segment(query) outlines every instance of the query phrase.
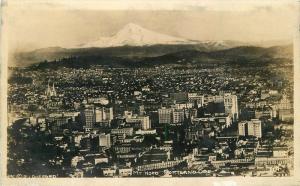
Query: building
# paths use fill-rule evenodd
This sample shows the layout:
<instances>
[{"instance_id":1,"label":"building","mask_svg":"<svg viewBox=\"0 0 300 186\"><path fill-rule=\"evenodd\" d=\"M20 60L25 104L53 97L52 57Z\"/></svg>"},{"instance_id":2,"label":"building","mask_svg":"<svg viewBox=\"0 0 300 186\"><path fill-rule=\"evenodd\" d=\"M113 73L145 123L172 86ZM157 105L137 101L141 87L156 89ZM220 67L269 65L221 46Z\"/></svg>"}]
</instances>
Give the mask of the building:
<instances>
[{"instance_id":1,"label":"building","mask_svg":"<svg viewBox=\"0 0 300 186\"><path fill-rule=\"evenodd\" d=\"M63 115L59 117L51 117L47 118L48 127L51 131L53 133L58 133L63 131L63 128L69 128L70 125L68 125L71 120L71 118L69 117L63 116Z\"/></svg>"},{"instance_id":2,"label":"building","mask_svg":"<svg viewBox=\"0 0 300 186\"><path fill-rule=\"evenodd\" d=\"M138 166L136 168L137 171L145 171L145 172L153 170L157 170L171 168L177 165L182 162L184 162L184 160L177 160L173 161L167 161L155 163L145 164Z\"/></svg>"},{"instance_id":3,"label":"building","mask_svg":"<svg viewBox=\"0 0 300 186\"><path fill-rule=\"evenodd\" d=\"M204 96L202 95L197 94L199 93L188 93L188 99L189 103L195 104L196 102L198 107L202 107L204 103Z\"/></svg>"},{"instance_id":4,"label":"building","mask_svg":"<svg viewBox=\"0 0 300 186\"><path fill-rule=\"evenodd\" d=\"M188 100L187 93L183 92L177 92L175 93L170 93L170 96L171 100L178 102L186 102Z\"/></svg>"},{"instance_id":5,"label":"building","mask_svg":"<svg viewBox=\"0 0 300 186\"><path fill-rule=\"evenodd\" d=\"M83 161L84 161L84 157L82 156L74 156L71 160L71 167L76 167L78 163L78 162Z\"/></svg>"},{"instance_id":6,"label":"building","mask_svg":"<svg viewBox=\"0 0 300 186\"><path fill-rule=\"evenodd\" d=\"M113 168L109 168L111 167L107 168L102 168L103 176L112 177L116 175L117 171L117 169Z\"/></svg>"},{"instance_id":7,"label":"building","mask_svg":"<svg viewBox=\"0 0 300 186\"><path fill-rule=\"evenodd\" d=\"M216 122L218 125L219 126L223 128L227 128L231 126L232 122L231 117L227 115L217 115L217 113L214 117Z\"/></svg>"},{"instance_id":8,"label":"building","mask_svg":"<svg viewBox=\"0 0 300 186\"><path fill-rule=\"evenodd\" d=\"M133 128L121 128L117 129L113 129L111 130L111 134L119 135L122 134L123 135L124 134L126 136L132 136L133 134Z\"/></svg>"},{"instance_id":9,"label":"building","mask_svg":"<svg viewBox=\"0 0 300 186\"><path fill-rule=\"evenodd\" d=\"M278 102L277 107L279 109L292 109L293 107L292 103L291 102L288 98L287 95L284 94L282 97L282 99Z\"/></svg>"},{"instance_id":10,"label":"building","mask_svg":"<svg viewBox=\"0 0 300 186\"><path fill-rule=\"evenodd\" d=\"M141 123L141 129L143 130L147 130L151 128L151 123L149 117L150 116L139 116L138 119L140 119Z\"/></svg>"},{"instance_id":11,"label":"building","mask_svg":"<svg viewBox=\"0 0 300 186\"><path fill-rule=\"evenodd\" d=\"M158 113L159 121L160 124L168 124L172 122L172 117L173 109L169 108L162 107L161 109L158 109Z\"/></svg>"},{"instance_id":12,"label":"building","mask_svg":"<svg viewBox=\"0 0 300 186\"><path fill-rule=\"evenodd\" d=\"M261 138L262 136L262 132L261 121L257 119L253 119L249 122L248 123L248 135L253 136L257 136L255 137Z\"/></svg>"},{"instance_id":13,"label":"building","mask_svg":"<svg viewBox=\"0 0 300 186\"><path fill-rule=\"evenodd\" d=\"M184 113L185 115L184 110L180 109L175 109L173 112L172 117L173 115L172 120L172 122L175 123L182 123L184 120Z\"/></svg>"},{"instance_id":14,"label":"building","mask_svg":"<svg viewBox=\"0 0 300 186\"><path fill-rule=\"evenodd\" d=\"M125 112L124 110L124 116L126 120L129 119L131 119L133 115L133 112L131 111L126 110Z\"/></svg>"},{"instance_id":15,"label":"building","mask_svg":"<svg viewBox=\"0 0 300 186\"><path fill-rule=\"evenodd\" d=\"M103 133L99 135L99 146L101 147L105 147L110 148L111 146L110 134L107 134Z\"/></svg>"},{"instance_id":16,"label":"building","mask_svg":"<svg viewBox=\"0 0 300 186\"><path fill-rule=\"evenodd\" d=\"M294 118L294 115L292 109L279 109L278 111L279 115L278 116L281 121L283 121L292 122Z\"/></svg>"},{"instance_id":17,"label":"building","mask_svg":"<svg viewBox=\"0 0 300 186\"><path fill-rule=\"evenodd\" d=\"M232 116L233 120L233 121L237 121L238 119L239 112L238 111L238 105L237 96L235 95L228 94L224 94L224 102L225 112L226 114L230 114Z\"/></svg>"},{"instance_id":18,"label":"building","mask_svg":"<svg viewBox=\"0 0 300 186\"><path fill-rule=\"evenodd\" d=\"M156 132L157 134L156 129L151 129L149 130L138 130L134 133L137 135L143 135L156 134Z\"/></svg>"},{"instance_id":19,"label":"building","mask_svg":"<svg viewBox=\"0 0 300 186\"><path fill-rule=\"evenodd\" d=\"M277 115L273 116L273 114L274 112L272 108L270 107L265 107L262 109L256 109L255 112L255 117L256 119L265 118L272 119L270 118L275 118L276 116Z\"/></svg>"},{"instance_id":20,"label":"building","mask_svg":"<svg viewBox=\"0 0 300 186\"><path fill-rule=\"evenodd\" d=\"M175 109L189 109L193 108L193 105L195 104L191 103L176 103L175 105Z\"/></svg>"},{"instance_id":21,"label":"building","mask_svg":"<svg viewBox=\"0 0 300 186\"><path fill-rule=\"evenodd\" d=\"M226 94L218 95L207 95L203 96L203 100L201 97L202 105L209 105L209 103L214 103L217 105L223 105L221 110L224 110L225 114L229 114L233 121L238 121L239 116L238 105L237 96L230 93L224 93Z\"/></svg>"},{"instance_id":22,"label":"building","mask_svg":"<svg viewBox=\"0 0 300 186\"><path fill-rule=\"evenodd\" d=\"M88 98L87 99L87 103L90 104L97 104L106 105L110 102L109 101L106 97L90 97Z\"/></svg>"},{"instance_id":23,"label":"building","mask_svg":"<svg viewBox=\"0 0 300 186\"><path fill-rule=\"evenodd\" d=\"M170 160L171 158L171 152L169 151L157 149L151 149L151 150L145 153L142 157L143 164L144 163L152 163L165 162Z\"/></svg>"},{"instance_id":24,"label":"building","mask_svg":"<svg viewBox=\"0 0 300 186\"><path fill-rule=\"evenodd\" d=\"M133 168L131 167L123 167L119 168L119 176L124 177L131 176L133 173Z\"/></svg>"},{"instance_id":25,"label":"building","mask_svg":"<svg viewBox=\"0 0 300 186\"><path fill-rule=\"evenodd\" d=\"M86 107L81 109L80 115L81 121L84 127L87 128L93 128L94 125L96 120L95 115L95 110L93 106L86 106Z\"/></svg>"},{"instance_id":26,"label":"building","mask_svg":"<svg viewBox=\"0 0 300 186\"><path fill-rule=\"evenodd\" d=\"M238 135L241 136L246 136L247 132L246 133L247 127L247 122L239 122L238 125Z\"/></svg>"},{"instance_id":27,"label":"building","mask_svg":"<svg viewBox=\"0 0 300 186\"><path fill-rule=\"evenodd\" d=\"M47 88L45 92L46 96L50 97L58 95L57 94L57 93L55 89L54 83L53 83L51 88L50 86L50 81L49 79Z\"/></svg>"},{"instance_id":28,"label":"building","mask_svg":"<svg viewBox=\"0 0 300 186\"><path fill-rule=\"evenodd\" d=\"M126 123L136 123L138 124L138 128L143 130L147 130L151 128L151 124L149 116L139 115L141 116L135 115L133 115L131 111L125 111L124 114L126 121Z\"/></svg>"},{"instance_id":29,"label":"building","mask_svg":"<svg viewBox=\"0 0 300 186\"><path fill-rule=\"evenodd\" d=\"M268 158L264 157L256 157L255 160L255 164L256 166L261 165L290 165L293 163L293 158L291 157L272 157Z\"/></svg>"},{"instance_id":30,"label":"building","mask_svg":"<svg viewBox=\"0 0 300 186\"><path fill-rule=\"evenodd\" d=\"M149 116L138 116L136 115L130 119L127 119L126 122L131 123L136 123L137 128L140 129L145 130L150 129L150 121Z\"/></svg>"},{"instance_id":31,"label":"building","mask_svg":"<svg viewBox=\"0 0 300 186\"><path fill-rule=\"evenodd\" d=\"M244 121L239 123L238 126L238 132L240 136L254 136L258 138L261 138L262 136L262 130L261 121L257 119L251 119L251 121Z\"/></svg>"},{"instance_id":32,"label":"building","mask_svg":"<svg viewBox=\"0 0 300 186\"><path fill-rule=\"evenodd\" d=\"M95 110L95 122L98 123L106 123L110 124L113 119L113 108L111 107L96 107Z\"/></svg>"},{"instance_id":33,"label":"building","mask_svg":"<svg viewBox=\"0 0 300 186\"><path fill-rule=\"evenodd\" d=\"M288 148L286 147L274 147L273 150L273 157L288 157Z\"/></svg>"},{"instance_id":34,"label":"building","mask_svg":"<svg viewBox=\"0 0 300 186\"><path fill-rule=\"evenodd\" d=\"M107 156L103 154L98 155L94 156L94 163L95 165L99 163L108 163L109 161Z\"/></svg>"}]
</instances>

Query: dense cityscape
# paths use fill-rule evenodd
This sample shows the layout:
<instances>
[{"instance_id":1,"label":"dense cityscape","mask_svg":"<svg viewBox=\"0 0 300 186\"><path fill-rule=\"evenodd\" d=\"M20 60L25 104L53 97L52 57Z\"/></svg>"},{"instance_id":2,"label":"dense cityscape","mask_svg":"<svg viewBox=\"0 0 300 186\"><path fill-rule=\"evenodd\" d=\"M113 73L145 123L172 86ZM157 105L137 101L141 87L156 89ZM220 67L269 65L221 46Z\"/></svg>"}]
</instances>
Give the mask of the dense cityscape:
<instances>
[{"instance_id":1,"label":"dense cityscape","mask_svg":"<svg viewBox=\"0 0 300 186\"><path fill-rule=\"evenodd\" d=\"M293 176L293 65L286 63L270 64L263 66L247 65L226 64L183 65L169 64L143 68L119 68L102 65L94 65L88 68L35 69L16 67L9 69L10 74L8 92L9 125L8 130L8 175L12 177L183 177L194 176L198 177L251 176Z\"/></svg>"}]
</instances>

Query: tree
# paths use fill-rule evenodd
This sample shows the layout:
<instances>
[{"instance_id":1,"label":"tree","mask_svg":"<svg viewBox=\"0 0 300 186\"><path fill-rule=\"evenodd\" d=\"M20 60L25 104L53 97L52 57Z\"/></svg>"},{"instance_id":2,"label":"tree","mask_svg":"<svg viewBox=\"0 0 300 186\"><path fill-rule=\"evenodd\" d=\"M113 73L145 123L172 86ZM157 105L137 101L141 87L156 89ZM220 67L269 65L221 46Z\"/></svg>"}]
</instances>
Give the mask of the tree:
<instances>
[{"instance_id":1,"label":"tree","mask_svg":"<svg viewBox=\"0 0 300 186\"><path fill-rule=\"evenodd\" d=\"M205 112L205 108L201 107L200 106L197 110L197 117L204 117Z\"/></svg>"},{"instance_id":2,"label":"tree","mask_svg":"<svg viewBox=\"0 0 300 186\"><path fill-rule=\"evenodd\" d=\"M155 137L155 135L146 135L145 134L144 139L142 143L145 145L149 146L154 145L158 145L159 143L159 142Z\"/></svg>"},{"instance_id":3,"label":"tree","mask_svg":"<svg viewBox=\"0 0 300 186\"><path fill-rule=\"evenodd\" d=\"M33 112L37 111L38 107L39 106L35 105L32 104L28 106L28 111Z\"/></svg>"},{"instance_id":4,"label":"tree","mask_svg":"<svg viewBox=\"0 0 300 186\"><path fill-rule=\"evenodd\" d=\"M164 127L164 140L168 140L169 138L169 128L167 124L165 124Z\"/></svg>"}]
</instances>

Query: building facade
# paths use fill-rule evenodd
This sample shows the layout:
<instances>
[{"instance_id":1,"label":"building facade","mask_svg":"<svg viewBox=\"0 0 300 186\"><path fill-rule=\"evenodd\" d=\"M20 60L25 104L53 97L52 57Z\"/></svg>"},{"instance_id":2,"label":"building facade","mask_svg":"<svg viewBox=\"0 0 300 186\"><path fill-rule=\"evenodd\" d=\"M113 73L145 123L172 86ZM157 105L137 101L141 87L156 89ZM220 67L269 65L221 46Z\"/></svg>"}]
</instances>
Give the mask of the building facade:
<instances>
[{"instance_id":1,"label":"building facade","mask_svg":"<svg viewBox=\"0 0 300 186\"><path fill-rule=\"evenodd\" d=\"M172 117L173 109L169 108L162 107L161 109L158 109L159 123L162 124L168 124L172 122Z\"/></svg>"}]
</instances>

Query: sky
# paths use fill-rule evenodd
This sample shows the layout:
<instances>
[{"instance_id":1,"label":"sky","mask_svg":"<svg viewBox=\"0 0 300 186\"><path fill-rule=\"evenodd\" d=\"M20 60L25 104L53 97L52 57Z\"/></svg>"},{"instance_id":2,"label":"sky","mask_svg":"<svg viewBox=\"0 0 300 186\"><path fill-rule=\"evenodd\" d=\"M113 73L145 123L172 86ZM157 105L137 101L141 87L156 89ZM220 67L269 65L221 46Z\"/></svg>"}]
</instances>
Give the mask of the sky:
<instances>
[{"instance_id":1,"label":"sky","mask_svg":"<svg viewBox=\"0 0 300 186\"><path fill-rule=\"evenodd\" d=\"M292 40L299 18L297 6L289 1L282 3L284 1L272 1L272 3L256 1L233 1L210 1L205 3L205 1L168 1L164 0L159 2L156 0L143 3L136 1L115 0L98 2L90 0L83 4L77 0L45 1L22 1L14 0L8 2L5 6L2 21L4 28L7 46L10 52L15 51L30 50L52 46L71 47L76 45L93 41L104 36L111 36L128 23L134 23L151 30L161 33L183 38L197 40L231 40L247 42L254 42L272 40Z\"/></svg>"}]
</instances>

